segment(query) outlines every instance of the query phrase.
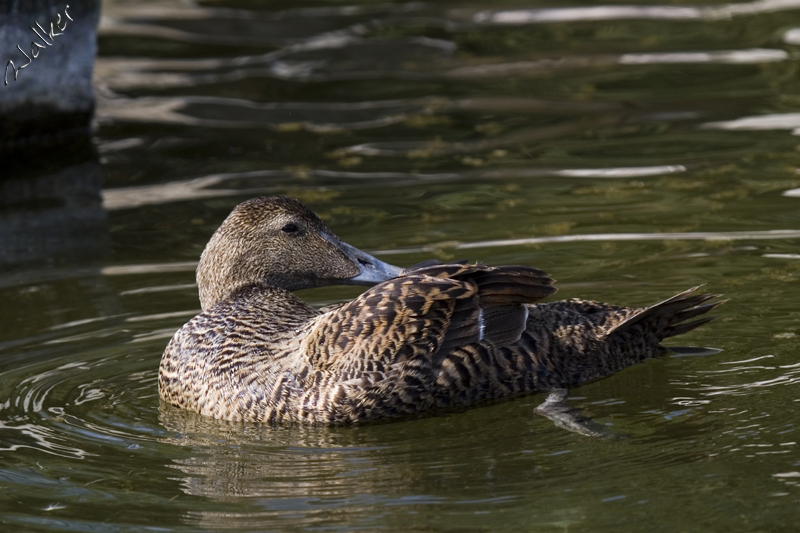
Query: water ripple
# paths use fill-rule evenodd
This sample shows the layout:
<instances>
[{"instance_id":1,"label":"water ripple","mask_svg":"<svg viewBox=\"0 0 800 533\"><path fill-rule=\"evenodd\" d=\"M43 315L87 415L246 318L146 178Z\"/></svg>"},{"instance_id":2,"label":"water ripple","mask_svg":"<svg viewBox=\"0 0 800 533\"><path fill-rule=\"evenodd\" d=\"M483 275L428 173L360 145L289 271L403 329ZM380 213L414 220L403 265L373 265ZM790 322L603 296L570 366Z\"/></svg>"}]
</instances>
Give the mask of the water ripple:
<instances>
[{"instance_id":1,"label":"water ripple","mask_svg":"<svg viewBox=\"0 0 800 533\"><path fill-rule=\"evenodd\" d=\"M154 439L153 432L141 432L134 421L150 409L157 396L155 392L155 371L147 360L143 362L148 372L131 374L131 364L120 364L132 350L123 350L119 354L88 357L79 361L64 361L70 357L58 357L13 368L0 374L3 386L0 390L0 440L3 444L0 450L11 451L26 448L61 457L81 459L98 455L97 445L109 444L126 447L138 441ZM93 423L88 419L105 412L116 412L120 414L133 408L132 418L125 417L115 425ZM60 343L72 343L78 346L96 342L98 330L84 335L56 339ZM118 325L108 336L127 337Z\"/></svg>"},{"instance_id":2,"label":"water ripple","mask_svg":"<svg viewBox=\"0 0 800 533\"><path fill-rule=\"evenodd\" d=\"M698 20L722 20L737 16L745 16L799 9L800 0L756 0L751 2L724 4L717 6L639 6L633 5L627 6L617 5L539 9L497 10L484 10L474 15L473 20L478 24L517 25L564 22L637 19L675 20L679 21Z\"/></svg>"},{"instance_id":3,"label":"water ripple","mask_svg":"<svg viewBox=\"0 0 800 533\"><path fill-rule=\"evenodd\" d=\"M713 240L717 241L791 239L800 238L800 230L764 230L762 231L698 232L629 233L591 234L564 235L509 239L491 240L465 243L459 242L450 242L439 245L431 245L422 247L395 249L375 251L376 254L385 255L407 254L434 251L440 249L462 250L467 249L500 247L571 242L604 242L627 241L661 241L684 240Z\"/></svg>"}]
</instances>

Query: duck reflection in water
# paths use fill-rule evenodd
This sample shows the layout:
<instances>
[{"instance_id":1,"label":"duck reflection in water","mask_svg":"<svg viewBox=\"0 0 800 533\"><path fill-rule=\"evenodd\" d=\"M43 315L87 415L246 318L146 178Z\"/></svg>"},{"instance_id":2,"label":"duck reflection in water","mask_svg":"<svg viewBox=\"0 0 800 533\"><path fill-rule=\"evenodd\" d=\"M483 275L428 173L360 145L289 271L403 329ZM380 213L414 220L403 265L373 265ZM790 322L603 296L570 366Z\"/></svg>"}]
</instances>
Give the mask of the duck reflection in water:
<instances>
[{"instance_id":1,"label":"duck reflection in water","mask_svg":"<svg viewBox=\"0 0 800 533\"><path fill-rule=\"evenodd\" d=\"M203 311L175 333L162 358L159 375L159 394L166 403L219 419L235 421L347 424L404 417L515 397L536 392L549 392L548 400L535 410L560 426L593 437L605 432L565 404L568 389L614 374L630 365L667 353L660 341L692 330L714 318L701 317L723 301L708 302L718 295L698 294L695 287L648 308L632 308L576 299L546 303L536 303L556 292L550 276L529 266L489 266L481 264L425 262L404 270L382 262L342 241L311 211L297 200L281 197L251 199L237 206L208 242L196 271ZM353 301L317 309L306 304L289 291L334 284L356 284L373 286Z\"/></svg>"}]
</instances>

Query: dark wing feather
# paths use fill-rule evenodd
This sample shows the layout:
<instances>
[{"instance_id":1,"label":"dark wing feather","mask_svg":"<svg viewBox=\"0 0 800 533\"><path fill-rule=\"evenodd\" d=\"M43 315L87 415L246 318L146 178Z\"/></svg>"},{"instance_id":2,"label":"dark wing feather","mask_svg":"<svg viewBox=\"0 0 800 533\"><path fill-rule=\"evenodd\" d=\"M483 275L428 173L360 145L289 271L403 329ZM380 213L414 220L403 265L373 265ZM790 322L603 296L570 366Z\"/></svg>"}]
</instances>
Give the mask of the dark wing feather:
<instances>
[{"instance_id":1,"label":"dark wing feather","mask_svg":"<svg viewBox=\"0 0 800 533\"><path fill-rule=\"evenodd\" d=\"M488 268L473 277L479 288L482 306L487 307L499 305L508 305L528 303L532 303L555 293L557 289L552 286L553 280L543 271L528 266L503 266L492 268Z\"/></svg>"},{"instance_id":2,"label":"dark wing feather","mask_svg":"<svg viewBox=\"0 0 800 533\"><path fill-rule=\"evenodd\" d=\"M341 373L344 379L356 379L366 373L385 373L392 365L412 359L431 358L436 352L445 354L460 346L485 340L492 343L505 344L516 341L524 330L527 311L523 304L538 300L555 292L551 279L542 271L528 267L491 267L480 265L447 264L425 266L373 287L358 298L338 309L319 317L303 342L312 365L319 370Z\"/></svg>"},{"instance_id":3,"label":"dark wing feather","mask_svg":"<svg viewBox=\"0 0 800 533\"><path fill-rule=\"evenodd\" d=\"M504 346L517 342L527 326L528 308L523 304L499 306L489 308L484 310L484 340L496 346Z\"/></svg>"}]
</instances>

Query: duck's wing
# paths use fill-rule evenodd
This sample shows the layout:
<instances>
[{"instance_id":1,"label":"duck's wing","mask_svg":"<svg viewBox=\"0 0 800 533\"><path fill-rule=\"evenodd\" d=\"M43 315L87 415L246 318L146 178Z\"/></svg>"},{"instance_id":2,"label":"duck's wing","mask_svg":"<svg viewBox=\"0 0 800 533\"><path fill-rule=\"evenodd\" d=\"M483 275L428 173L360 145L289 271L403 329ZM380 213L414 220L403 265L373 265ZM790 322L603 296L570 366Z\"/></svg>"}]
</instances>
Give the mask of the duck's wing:
<instances>
[{"instance_id":1,"label":"duck's wing","mask_svg":"<svg viewBox=\"0 0 800 533\"><path fill-rule=\"evenodd\" d=\"M376 286L342 307L316 318L304 340L304 350L315 369L340 373L344 380L355 379L368 374L382 375L393 365L411 360L432 364L436 354L446 354L459 346L481 341L502 344L516 341L524 329L527 312L525 305L554 293L553 281L545 272L529 267L517 266L491 267L480 265L446 264L419 267L400 276Z\"/></svg>"}]
</instances>

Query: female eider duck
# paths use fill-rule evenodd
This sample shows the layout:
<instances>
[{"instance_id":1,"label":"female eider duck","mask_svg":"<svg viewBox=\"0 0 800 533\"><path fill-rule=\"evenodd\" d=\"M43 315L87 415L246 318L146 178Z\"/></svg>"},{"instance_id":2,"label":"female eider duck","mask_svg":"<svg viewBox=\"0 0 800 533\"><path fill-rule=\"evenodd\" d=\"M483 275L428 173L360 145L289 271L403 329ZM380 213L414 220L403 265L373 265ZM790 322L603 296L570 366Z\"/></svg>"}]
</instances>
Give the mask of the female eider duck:
<instances>
[{"instance_id":1,"label":"female eider duck","mask_svg":"<svg viewBox=\"0 0 800 533\"><path fill-rule=\"evenodd\" d=\"M692 288L652 307L636 309L577 299L541 304L533 303L556 292L549 275L532 267L426 263L402 271L340 241L314 213L297 200L281 197L251 199L237 206L214 234L202 254L196 273L202 312L177 331L164 352L159 371L159 396L169 404L220 419L253 422L294 421L316 424L345 424L392 418L540 392L550 392L548 400L536 410L561 426L586 434L596 434L563 404L568 388L606 377L640 361L666 353L661 340L693 330L714 317L686 322L723 302L703 303L717 295L697 295ZM375 285L353 301L318 309L308 305L289 291L332 284Z\"/></svg>"}]
</instances>

